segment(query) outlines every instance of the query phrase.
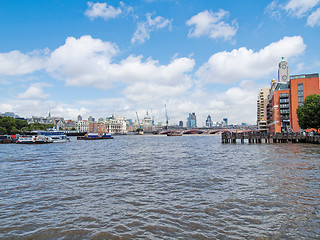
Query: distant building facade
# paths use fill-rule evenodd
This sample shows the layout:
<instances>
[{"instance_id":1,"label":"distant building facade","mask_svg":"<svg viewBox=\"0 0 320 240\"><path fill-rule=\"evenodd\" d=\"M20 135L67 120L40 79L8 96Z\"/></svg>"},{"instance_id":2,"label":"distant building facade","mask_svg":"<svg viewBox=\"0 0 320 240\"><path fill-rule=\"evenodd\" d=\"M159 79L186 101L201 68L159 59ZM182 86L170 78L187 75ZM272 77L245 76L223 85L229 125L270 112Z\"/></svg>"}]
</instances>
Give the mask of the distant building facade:
<instances>
[{"instance_id":1,"label":"distant building facade","mask_svg":"<svg viewBox=\"0 0 320 240\"><path fill-rule=\"evenodd\" d=\"M76 121L70 120L66 120L64 126L64 130L65 130L69 131L77 129L76 128Z\"/></svg>"},{"instance_id":2,"label":"distant building facade","mask_svg":"<svg viewBox=\"0 0 320 240\"><path fill-rule=\"evenodd\" d=\"M109 133L113 134L118 133L123 134L127 132L127 127L126 120L125 118L120 116L114 117L114 116L106 118L99 118L97 123L91 115L88 119L89 120L84 120L76 122L76 130L80 132L97 133L103 134L104 133ZM81 118L77 117L79 118L77 119L83 119Z\"/></svg>"},{"instance_id":3,"label":"distant building facade","mask_svg":"<svg viewBox=\"0 0 320 240\"><path fill-rule=\"evenodd\" d=\"M224 127L227 127L228 125L228 118L223 118L223 119L222 123Z\"/></svg>"},{"instance_id":4,"label":"distant building facade","mask_svg":"<svg viewBox=\"0 0 320 240\"><path fill-rule=\"evenodd\" d=\"M50 112L48 117L42 117L32 116L32 118L28 119L27 122L29 124L39 123L42 124L54 124L57 128L62 129L64 129L65 125L65 121L64 118L60 117L51 117Z\"/></svg>"},{"instance_id":5,"label":"distant building facade","mask_svg":"<svg viewBox=\"0 0 320 240\"><path fill-rule=\"evenodd\" d=\"M207 116L205 127L206 126L208 128L212 128L213 126L213 124L212 119L210 115Z\"/></svg>"},{"instance_id":6,"label":"distant building facade","mask_svg":"<svg viewBox=\"0 0 320 240\"><path fill-rule=\"evenodd\" d=\"M187 125L186 123L187 128L196 128L197 126L196 116L195 113L189 113L189 117L187 119Z\"/></svg>"},{"instance_id":7,"label":"distant building facade","mask_svg":"<svg viewBox=\"0 0 320 240\"><path fill-rule=\"evenodd\" d=\"M82 121L77 121L76 124L76 131L81 132L89 132L89 122L86 120L80 120Z\"/></svg>"},{"instance_id":8,"label":"distant building facade","mask_svg":"<svg viewBox=\"0 0 320 240\"><path fill-rule=\"evenodd\" d=\"M113 133L111 134L118 133L123 134L127 132L127 125L126 120L125 118L120 116L116 116L116 117L113 116L109 118L106 118L106 123L105 121L106 127L106 131L109 133Z\"/></svg>"},{"instance_id":9,"label":"distant building facade","mask_svg":"<svg viewBox=\"0 0 320 240\"><path fill-rule=\"evenodd\" d=\"M141 126L142 124L142 127L145 132L149 132L153 131L153 127L152 120L147 111L146 115L143 120Z\"/></svg>"},{"instance_id":10,"label":"distant building facade","mask_svg":"<svg viewBox=\"0 0 320 240\"><path fill-rule=\"evenodd\" d=\"M83 121L82 120L82 116L80 115L79 114L77 118L77 122Z\"/></svg>"},{"instance_id":11,"label":"distant building facade","mask_svg":"<svg viewBox=\"0 0 320 240\"><path fill-rule=\"evenodd\" d=\"M257 128L261 131L266 131L268 130L267 119L267 110L268 98L270 91L270 87L266 87L268 88L262 88L258 95L257 104Z\"/></svg>"}]
</instances>

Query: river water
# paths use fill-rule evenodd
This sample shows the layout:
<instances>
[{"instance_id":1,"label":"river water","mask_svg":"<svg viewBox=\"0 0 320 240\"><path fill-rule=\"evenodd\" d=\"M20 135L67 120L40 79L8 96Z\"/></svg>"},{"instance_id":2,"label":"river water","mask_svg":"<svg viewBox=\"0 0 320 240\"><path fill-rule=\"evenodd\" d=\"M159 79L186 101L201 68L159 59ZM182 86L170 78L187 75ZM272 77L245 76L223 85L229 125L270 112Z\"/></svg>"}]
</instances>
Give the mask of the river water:
<instances>
[{"instance_id":1,"label":"river water","mask_svg":"<svg viewBox=\"0 0 320 240\"><path fill-rule=\"evenodd\" d=\"M117 136L112 140L78 141L73 137L69 143L40 145L20 145L16 144L0 145L0 239L320 239L320 145L301 144L221 144L221 136L190 135L179 137L155 136Z\"/></svg>"}]
</instances>

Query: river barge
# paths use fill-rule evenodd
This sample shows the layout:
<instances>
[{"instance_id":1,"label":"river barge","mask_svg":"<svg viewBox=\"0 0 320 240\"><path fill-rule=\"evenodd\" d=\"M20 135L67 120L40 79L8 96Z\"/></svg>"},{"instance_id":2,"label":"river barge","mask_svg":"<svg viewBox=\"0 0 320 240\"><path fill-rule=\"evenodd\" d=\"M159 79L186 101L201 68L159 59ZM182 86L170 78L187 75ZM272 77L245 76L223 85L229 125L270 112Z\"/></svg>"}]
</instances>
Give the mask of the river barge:
<instances>
[{"instance_id":1,"label":"river barge","mask_svg":"<svg viewBox=\"0 0 320 240\"><path fill-rule=\"evenodd\" d=\"M93 133L89 133L83 136L79 136L78 135L77 140L96 140L109 139L113 139L113 137L109 134L105 133L101 135L102 134Z\"/></svg>"}]
</instances>

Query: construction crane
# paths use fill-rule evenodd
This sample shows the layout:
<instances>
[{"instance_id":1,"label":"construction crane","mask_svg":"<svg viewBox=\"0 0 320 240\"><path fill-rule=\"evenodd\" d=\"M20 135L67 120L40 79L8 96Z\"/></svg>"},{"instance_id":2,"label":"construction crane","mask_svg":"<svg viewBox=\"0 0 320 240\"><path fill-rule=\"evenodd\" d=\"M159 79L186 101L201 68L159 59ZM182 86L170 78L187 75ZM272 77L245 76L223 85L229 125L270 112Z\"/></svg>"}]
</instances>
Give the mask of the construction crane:
<instances>
[{"instance_id":1,"label":"construction crane","mask_svg":"<svg viewBox=\"0 0 320 240\"><path fill-rule=\"evenodd\" d=\"M143 129L141 127L140 121L138 115L137 111L136 110L137 121L138 119L139 128L138 132L141 136L143 133Z\"/></svg>"},{"instance_id":2,"label":"construction crane","mask_svg":"<svg viewBox=\"0 0 320 240\"><path fill-rule=\"evenodd\" d=\"M166 122L166 129L168 129L168 123L169 119L167 113L167 108L165 104L165 108Z\"/></svg>"},{"instance_id":3,"label":"construction crane","mask_svg":"<svg viewBox=\"0 0 320 240\"><path fill-rule=\"evenodd\" d=\"M152 111L151 109L152 121L152 126L154 126L154 116Z\"/></svg>"}]
</instances>

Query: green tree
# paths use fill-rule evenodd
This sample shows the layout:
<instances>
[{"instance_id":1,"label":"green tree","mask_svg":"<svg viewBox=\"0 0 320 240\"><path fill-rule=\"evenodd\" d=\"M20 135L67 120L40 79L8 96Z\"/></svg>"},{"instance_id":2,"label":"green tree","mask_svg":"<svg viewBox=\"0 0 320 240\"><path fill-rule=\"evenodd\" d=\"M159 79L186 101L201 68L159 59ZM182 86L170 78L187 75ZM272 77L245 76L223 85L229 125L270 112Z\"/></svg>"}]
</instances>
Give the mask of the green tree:
<instances>
[{"instance_id":1,"label":"green tree","mask_svg":"<svg viewBox=\"0 0 320 240\"><path fill-rule=\"evenodd\" d=\"M0 117L0 134L11 134L24 133L28 131L37 130L45 130L54 126L54 124L44 124L36 123L29 125L28 125L27 121L18 119L16 119L9 117Z\"/></svg>"},{"instance_id":2,"label":"green tree","mask_svg":"<svg viewBox=\"0 0 320 240\"><path fill-rule=\"evenodd\" d=\"M10 134L15 134L19 133L19 131L14 125L10 130Z\"/></svg>"},{"instance_id":3,"label":"green tree","mask_svg":"<svg viewBox=\"0 0 320 240\"><path fill-rule=\"evenodd\" d=\"M18 130L22 130L21 129L28 126L27 122L23 120L17 119L16 120L16 126Z\"/></svg>"},{"instance_id":4,"label":"green tree","mask_svg":"<svg viewBox=\"0 0 320 240\"><path fill-rule=\"evenodd\" d=\"M6 128L5 128L1 126L0 127L0 135L3 135L7 133L7 132Z\"/></svg>"},{"instance_id":5,"label":"green tree","mask_svg":"<svg viewBox=\"0 0 320 240\"><path fill-rule=\"evenodd\" d=\"M318 130L320 127L320 95L314 94L315 95L310 95L305 98L303 105L299 106L297 110L298 121L300 128L304 129L313 128Z\"/></svg>"}]
</instances>

